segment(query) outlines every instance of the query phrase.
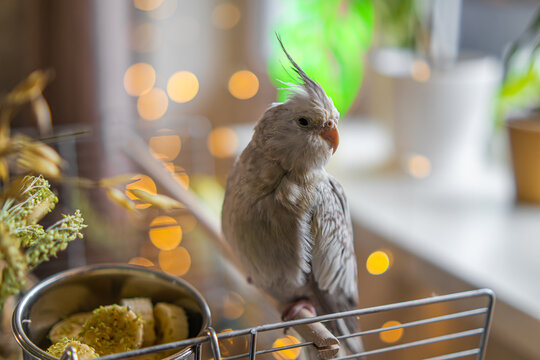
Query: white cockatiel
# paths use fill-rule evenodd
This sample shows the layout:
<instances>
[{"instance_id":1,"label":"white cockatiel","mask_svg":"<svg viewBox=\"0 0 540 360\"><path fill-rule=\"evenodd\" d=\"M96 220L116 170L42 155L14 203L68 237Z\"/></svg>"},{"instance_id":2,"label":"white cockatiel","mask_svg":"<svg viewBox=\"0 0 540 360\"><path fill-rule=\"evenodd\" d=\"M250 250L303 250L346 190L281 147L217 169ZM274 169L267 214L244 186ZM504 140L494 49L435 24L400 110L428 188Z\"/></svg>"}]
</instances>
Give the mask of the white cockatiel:
<instances>
[{"instance_id":1,"label":"white cockatiel","mask_svg":"<svg viewBox=\"0 0 540 360\"><path fill-rule=\"evenodd\" d=\"M223 231L248 275L250 281L278 301L284 310L282 319L291 320L303 306L320 315L354 309L357 305L357 270L350 216L347 201L341 185L323 169L338 146L338 135L337 126L339 115L331 100L319 84L308 77L293 60L278 39L302 84L293 87L287 102L271 104L256 125L253 136L249 144L234 164L228 178L222 214ZM339 322L332 330L342 334L356 331L355 319ZM357 340L347 344L351 351L361 351L361 342Z\"/></svg>"}]
</instances>

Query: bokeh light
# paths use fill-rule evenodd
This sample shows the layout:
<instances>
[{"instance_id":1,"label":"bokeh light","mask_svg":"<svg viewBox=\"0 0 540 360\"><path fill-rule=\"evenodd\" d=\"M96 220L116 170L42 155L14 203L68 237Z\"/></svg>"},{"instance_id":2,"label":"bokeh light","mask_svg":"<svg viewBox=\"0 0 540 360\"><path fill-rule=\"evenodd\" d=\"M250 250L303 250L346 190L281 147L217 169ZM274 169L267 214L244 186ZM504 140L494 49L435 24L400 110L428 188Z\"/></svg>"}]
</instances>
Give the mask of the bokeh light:
<instances>
[{"instance_id":1,"label":"bokeh light","mask_svg":"<svg viewBox=\"0 0 540 360\"><path fill-rule=\"evenodd\" d=\"M190 179L184 168L183 168L179 166L175 166L173 176L178 183L185 189L189 189Z\"/></svg>"},{"instance_id":2,"label":"bokeh light","mask_svg":"<svg viewBox=\"0 0 540 360\"><path fill-rule=\"evenodd\" d=\"M242 100L249 99L256 95L258 91L259 87L259 81L256 75L249 71L245 70L241 70L233 74L230 79L228 85L229 92L236 98Z\"/></svg>"},{"instance_id":3,"label":"bokeh light","mask_svg":"<svg viewBox=\"0 0 540 360\"><path fill-rule=\"evenodd\" d=\"M216 157L220 158L224 158L233 156L236 150L238 142L237 136L235 132L231 128L225 127L218 127L213 129L209 135L207 141L208 148L211 154Z\"/></svg>"},{"instance_id":4,"label":"bokeh light","mask_svg":"<svg viewBox=\"0 0 540 360\"><path fill-rule=\"evenodd\" d=\"M224 339L220 339L219 344L220 351L222 356L230 357L235 354L247 352L248 350L248 340L244 337L231 337ZM234 331L229 328L221 331L218 333L224 333Z\"/></svg>"},{"instance_id":5,"label":"bokeh light","mask_svg":"<svg viewBox=\"0 0 540 360\"><path fill-rule=\"evenodd\" d=\"M156 74L154 68L150 64L144 63L138 63L129 67L126 71L124 75L124 87L126 91L129 95L135 96L139 96L144 94L150 91L153 87L155 83L156 78Z\"/></svg>"},{"instance_id":6,"label":"bokeh light","mask_svg":"<svg viewBox=\"0 0 540 360\"><path fill-rule=\"evenodd\" d=\"M413 155L408 158L407 163L407 170L409 174L413 177L420 179L427 178L431 173L431 163L428 158L422 155Z\"/></svg>"},{"instance_id":7,"label":"bokeh light","mask_svg":"<svg viewBox=\"0 0 540 360\"><path fill-rule=\"evenodd\" d=\"M180 136L176 134L171 130L167 129L161 129L158 131L158 135L151 137L149 141L149 146L152 153L155 157L164 160L170 161L176 158L180 154L182 144Z\"/></svg>"},{"instance_id":8,"label":"bokeh light","mask_svg":"<svg viewBox=\"0 0 540 360\"><path fill-rule=\"evenodd\" d=\"M143 190L152 194L157 194L157 189L155 183L150 177L142 174L140 174L131 178L131 182L125 186L125 193L127 197L133 200L139 200L130 190L137 189ZM140 203L135 205L139 209L144 209L149 207L152 205L145 203Z\"/></svg>"},{"instance_id":9,"label":"bokeh light","mask_svg":"<svg viewBox=\"0 0 540 360\"><path fill-rule=\"evenodd\" d=\"M176 10L178 6L178 1L176 0L164 0L158 7L153 10L148 12L148 16L153 19L158 20L163 20L172 17L175 13Z\"/></svg>"},{"instance_id":10,"label":"bokeh light","mask_svg":"<svg viewBox=\"0 0 540 360\"><path fill-rule=\"evenodd\" d=\"M373 275L380 275L386 272L390 265L390 260L388 254L383 251L379 250L370 254L366 262L366 267L368 272Z\"/></svg>"},{"instance_id":11,"label":"bokeh light","mask_svg":"<svg viewBox=\"0 0 540 360\"><path fill-rule=\"evenodd\" d=\"M180 71L173 74L169 79L167 85L167 92L170 98L174 101L178 103L184 103L188 102L194 98L197 94L199 89L199 83L197 77L192 73L188 71Z\"/></svg>"},{"instance_id":12,"label":"bokeh light","mask_svg":"<svg viewBox=\"0 0 540 360\"><path fill-rule=\"evenodd\" d=\"M129 264L134 265L146 267L150 267L154 266L154 263L148 259L143 257L135 257L128 261Z\"/></svg>"},{"instance_id":13,"label":"bokeh light","mask_svg":"<svg viewBox=\"0 0 540 360\"><path fill-rule=\"evenodd\" d=\"M217 28L222 29L231 29L237 25L241 17L241 12L239 8L235 5L231 3L225 2L215 7L212 13L212 22Z\"/></svg>"},{"instance_id":14,"label":"bokeh light","mask_svg":"<svg viewBox=\"0 0 540 360\"><path fill-rule=\"evenodd\" d=\"M380 333L379 332L379 336L382 341L386 343L392 343L396 342L401 339L402 336L404 331L403 328L396 328L398 329L387 330ZM391 320L393 321L388 321L383 324L383 328L402 325L401 324L401 323L397 321Z\"/></svg>"},{"instance_id":15,"label":"bokeh light","mask_svg":"<svg viewBox=\"0 0 540 360\"><path fill-rule=\"evenodd\" d=\"M245 308L245 302L241 295L235 292L231 291L224 297L223 310L223 316L228 319L232 320L240 318L244 314Z\"/></svg>"},{"instance_id":16,"label":"bokeh light","mask_svg":"<svg viewBox=\"0 0 540 360\"><path fill-rule=\"evenodd\" d=\"M163 250L159 252L158 259L159 265L162 270L170 275L179 276L185 275L191 267L191 258L189 252L183 246L179 246L173 250L167 251Z\"/></svg>"},{"instance_id":17,"label":"bokeh light","mask_svg":"<svg viewBox=\"0 0 540 360\"><path fill-rule=\"evenodd\" d=\"M223 356L230 356L233 352L233 350L235 346L235 337L230 337L232 338L223 339L219 341L219 348L222 355ZM233 329L228 328L218 332L221 333L225 333L233 331Z\"/></svg>"},{"instance_id":18,"label":"bokeh light","mask_svg":"<svg viewBox=\"0 0 540 360\"><path fill-rule=\"evenodd\" d=\"M153 10L157 8L162 4L163 0L134 0L134 5L137 9L145 11L149 11Z\"/></svg>"},{"instance_id":19,"label":"bokeh light","mask_svg":"<svg viewBox=\"0 0 540 360\"><path fill-rule=\"evenodd\" d=\"M415 80L419 82L424 82L428 81L431 75L431 70L429 64L426 62L421 60L417 60L412 63L411 68L411 77Z\"/></svg>"},{"instance_id":20,"label":"bokeh light","mask_svg":"<svg viewBox=\"0 0 540 360\"><path fill-rule=\"evenodd\" d=\"M160 250L173 250L179 245L182 239L182 231L181 227L176 220L168 216L159 216L154 218L150 224L149 236L152 243Z\"/></svg>"},{"instance_id":21,"label":"bokeh light","mask_svg":"<svg viewBox=\"0 0 540 360\"><path fill-rule=\"evenodd\" d=\"M166 113L168 106L168 100L167 96L163 90L158 88L153 88L148 92L142 95L138 98L137 105L137 109L139 114L143 119L152 121L160 118Z\"/></svg>"},{"instance_id":22,"label":"bokeh light","mask_svg":"<svg viewBox=\"0 0 540 360\"><path fill-rule=\"evenodd\" d=\"M300 347L278 351L272 353L275 359L280 360L286 360L297 359L300 354L301 348ZM290 335L286 335L275 340L271 348L276 348L293 345L300 344L300 340L295 337Z\"/></svg>"}]
</instances>

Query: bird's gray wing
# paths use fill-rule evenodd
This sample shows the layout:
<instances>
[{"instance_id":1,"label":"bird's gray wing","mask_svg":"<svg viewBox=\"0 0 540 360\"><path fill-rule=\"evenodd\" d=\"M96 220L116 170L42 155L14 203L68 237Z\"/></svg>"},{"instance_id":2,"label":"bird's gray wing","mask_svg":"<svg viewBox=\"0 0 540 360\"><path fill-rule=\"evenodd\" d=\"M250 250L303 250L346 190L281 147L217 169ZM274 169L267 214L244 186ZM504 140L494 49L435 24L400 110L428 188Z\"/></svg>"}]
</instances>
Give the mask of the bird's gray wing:
<instances>
[{"instance_id":1,"label":"bird's gray wing","mask_svg":"<svg viewBox=\"0 0 540 360\"><path fill-rule=\"evenodd\" d=\"M328 176L328 180L319 185L319 200L314 207L311 226L313 239L312 260L312 276L318 290L331 296L343 297L350 306L356 306L358 300L357 281L357 268L354 248L352 226L348 204L343 188L334 178ZM337 311L347 309L331 309Z\"/></svg>"},{"instance_id":2,"label":"bird's gray wing","mask_svg":"<svg viewBox=\"0 0 540 360\"><path fill-rule=\"evenodd\" d=\"M352 225L347 200L342 187L336 180L329 176L327 181L323 182L319 187L319 200L314 208L311 227L313 238L312 261L312 271L310 279L311 300L319 314L340 312L355 309L358 304L357 269L353 238ZM359 332L359 327L355 316L326 323L329 330L336 335L345 335ZM359 338L349 338L344 342L350 354L357 354L363 352L363 341Z\"/></svg>"}]
</instances>

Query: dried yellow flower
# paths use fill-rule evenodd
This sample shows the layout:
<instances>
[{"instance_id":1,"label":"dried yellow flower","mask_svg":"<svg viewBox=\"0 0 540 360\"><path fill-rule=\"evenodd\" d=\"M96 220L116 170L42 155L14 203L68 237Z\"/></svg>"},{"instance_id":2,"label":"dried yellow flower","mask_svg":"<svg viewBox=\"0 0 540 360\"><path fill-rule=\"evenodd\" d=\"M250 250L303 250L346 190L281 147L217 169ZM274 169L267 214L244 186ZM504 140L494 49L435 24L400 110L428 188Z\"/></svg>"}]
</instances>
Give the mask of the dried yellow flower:
<instances>
[{"instance_id":1,"label":"dried yellow flower","mask_svg":"<svg viewBox=\"0 0 540 360\"><path fill-rule=\"evenodd\" d=\"M24 150L30 153L47 160L59 166L63 163L63 160L57 152L51 147L43 143L37 141L28 145Z\"/></svg>"},{"instance_id":2,"label":"dried yellow flower","mask_svg":"<svg viewBox=\"0 0 540 360\"><path fill-rule=\"evenodd\" d=\"M52 134L52 127L51 114L49 106L47 102L40 92L35 98L33 98L31 102L33 110L37 120L37 123L40 134Z\"/></svg>"},{"instance_id":3,"label":"dried yellow flower","mask_svg":"<svg viewBox=\"0 0 540 360\"><path fill-rule=\"evenodd\" d=\"M9 177L9 170L7 161L4 159L0 159L0 178L4 184L8 181Z\"/></svg>"},{"instance_id":4,"label":"dried yellow flower","mask_svg":"<svg viewBox=\"0 0 540 360\"><path fill-rule=\"evenodd\" d=\"M18 165L24 168L34 172L45 176L51 178L56 178L60 176L60 170L56 164L46 159L37 157L30 157L23 154L17 161Z\"/></svg>"},{"instance_id":5,"label":"dried yellow flower","mask_svg":"<svg viewBox=\"0 0 540 360\"><path fill-rule=\"evenodd\" d=\"M107 194L110 199L127 210L135 212L137 211L135 204L126 196L120 191L114 188L107 188L106 191Z\"/></svg>"},{"instance_id":6,"label":"dried yellow flower","mask_svg":"<svg viewBox=\"0 0 540 360\"><path fill-rule=\"evenodd\" d=\"M29 75L25 80L20 83L7 95L6 100L8 104L15 105L20 105L31 101L41 94L49 81L53 78L53 71L36 70Z\"/></svg>"},{"instance_id":7,"label":"dried yellow flower","mask_svg":"<svg viewBox=\"0 0 540 360\"><path fill-rule=\"evenodd\" d=\"M146 191L139 189L130 189L129 191L133 193L137 198L144 202L149 203L161 209L166 210L170 210L176 208L184 208L183 204L176 200L164 195L152 194Z\"/></svg>"},{"instance_id":8,"label":"dried yellow flower","mask_svg":"<svg viewBox=\"0 0 540 360\"><path fill-rule=\"evenodd\" d=\"M107 188L109 187L118 185L132 181L132 178L136 175L130 174L126 174L128 175L124 175L116 176L111 178L107 178L99 180L98 185L101 187Z\"/></svg>"}]
</instances>

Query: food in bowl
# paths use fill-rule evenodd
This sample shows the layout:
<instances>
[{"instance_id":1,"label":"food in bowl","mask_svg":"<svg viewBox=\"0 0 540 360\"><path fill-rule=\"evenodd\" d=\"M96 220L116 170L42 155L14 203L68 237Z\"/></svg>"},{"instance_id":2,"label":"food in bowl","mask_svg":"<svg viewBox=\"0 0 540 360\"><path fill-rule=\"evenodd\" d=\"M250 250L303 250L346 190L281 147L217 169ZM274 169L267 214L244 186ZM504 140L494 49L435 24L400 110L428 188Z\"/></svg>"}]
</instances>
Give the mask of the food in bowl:
<instances>
[{"instance_id":1,"label":"food in bowl","mask_svg":"<svg viewBox=\"0 0 540 360\"><path fill-rule=\"evenodd\" d=\"M145 347L153 345L156 343L156 337L155 326L154 313L152 301L148 298L141 297L137 298L122 299L120 302L121 305L129 308L135 313L140 316L143 322L143 332L142 347Z\"/></svg>"},{"instance_id":2,"label":"food in bowl","mask_svg":"<svg viewBox=\"0 0 540 360\"><path fill-rule=\"evenodd\" d=\"M51 329L49 333L49 338L54 345L64 338L76 338L82 330L82 327L84 324L92 315L91 313L76 313L61 321L55 324Z\"/></svg>"},{"instance_id":3,"label":"food in bowl","mask_svg":"<svg viewBox=\"0 0 540 360\"><path fill-rule=\"evenodd\" d=\"M67 348L69 346L73 347L77 352L78 357L80 360L84 360L93 359L99 357L99 356L92 347L82 343L76 340L68 338L63 338L53 345L48 348L47 352L56 357L60 358Z\"/></svg>"},{"instance_id":4,"label":"food in bowl","mask_svg":"<svg viewBox=\"0 0 540 360\"><path fill-rule=\"evenodd\" d=\"M160 302L153 306L150 298L131 298L120 300L121 305L116 304L98 307L90 313L76 313L59 322L52 327L48 335L53 345L48 348L47 352L54 356L59 358L68 346L74 346L82 360L123 352L134 350L144 347L187 339L189 335L189 325L186 313L182 307L168 303Z\"/></svg>"}]
</instances>

